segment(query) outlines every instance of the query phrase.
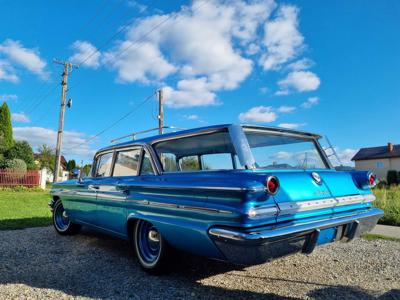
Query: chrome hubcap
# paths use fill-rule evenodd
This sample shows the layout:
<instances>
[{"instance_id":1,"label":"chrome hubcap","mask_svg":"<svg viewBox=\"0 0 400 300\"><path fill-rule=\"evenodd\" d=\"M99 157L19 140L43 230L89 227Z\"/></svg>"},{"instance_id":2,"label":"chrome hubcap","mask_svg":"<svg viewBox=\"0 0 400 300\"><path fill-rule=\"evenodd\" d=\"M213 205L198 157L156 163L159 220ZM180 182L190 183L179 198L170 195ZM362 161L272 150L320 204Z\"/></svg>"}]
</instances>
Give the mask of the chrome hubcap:
<instances>
[{"instance_id":1,"label":"chrome hubcap","mask_svg":"<svg viewBox=\"0 0 400 300\"><path fill-rule=\"evenodd\" d=\"M148 236L149 240L153 242L159 242L159 237L158 232L154 230L150 230Z\"/></svg>"}]
</instances>

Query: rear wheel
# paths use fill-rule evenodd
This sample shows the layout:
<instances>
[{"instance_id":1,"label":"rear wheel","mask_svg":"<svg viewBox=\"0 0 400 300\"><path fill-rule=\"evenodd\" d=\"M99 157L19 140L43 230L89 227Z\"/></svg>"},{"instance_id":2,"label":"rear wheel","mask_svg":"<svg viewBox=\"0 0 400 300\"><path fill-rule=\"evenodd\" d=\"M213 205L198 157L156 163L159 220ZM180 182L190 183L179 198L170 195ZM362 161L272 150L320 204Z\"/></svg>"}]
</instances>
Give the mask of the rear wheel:
<instances>
[{"instance_id":1,"label":"rear wheel","mask_svg":"<svg viewBox=\"0 0 400 300\"><path fill-rule=\"evenodd\" d=\"M152 223L142 220L138 220L135 225L132 238L135 252L142 268L149 273L157 274L166 273L169 269L169 262L171 259L171 249L156 227Z\"/></svg>"},{"instance_id":2,"label":"rear wheel","mask_svg":"<svg viewBox=\"0 0 400 300\"><path fill-rule=\"evenodd\" d=\"M68 235L73 234L79 231L81 227L80 225L72 223L69 219L69 218L62 204L61 200L57 200L53 208L53 224L57 232L58 233L62 235Z\"/></svg>"}]
</instances>

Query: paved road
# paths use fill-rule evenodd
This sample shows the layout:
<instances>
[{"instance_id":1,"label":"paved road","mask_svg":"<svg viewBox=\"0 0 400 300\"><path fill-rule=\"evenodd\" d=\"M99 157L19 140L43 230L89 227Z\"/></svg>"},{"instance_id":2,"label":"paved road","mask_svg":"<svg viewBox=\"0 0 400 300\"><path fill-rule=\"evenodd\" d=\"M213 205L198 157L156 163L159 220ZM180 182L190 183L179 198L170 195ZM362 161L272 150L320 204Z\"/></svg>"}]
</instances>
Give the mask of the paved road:
<instances>
[{"instance_id":1,"label":"paved road","mask_svg":"<svg viewBox=\"0 0 400 300\"><path fill-rule=\"evenodd\" d=\"M277 260L271 263L241 269L222 263L191 256L184 256L183 260L173 273L167 276L155 277L145 274L138 266L126 242L103 236L87 230L73 237L63 237L56 234L51 226L14 231L0 231L0 299L28 298L33 299L55 298L60 299L78 298L123 299L164 299L169 298L192 299L206 299L218 297L248 299L263 299L267 298L280 299L400 299L400 242L356 240L351 244L338 243L321 247L309 256L295 255Z\"/></svg>"},{"instance_id":2,"label":"paved road","mask_svg":"<svg viewBox=\"0 0 400 300\"><path fill-rule=\"evenodd\" d=\"M379 223L371 232L371 233L376 234L378 234L389 237L400 239L400 227L396 226L379 225Z\"/></svg>"}]
</instances>

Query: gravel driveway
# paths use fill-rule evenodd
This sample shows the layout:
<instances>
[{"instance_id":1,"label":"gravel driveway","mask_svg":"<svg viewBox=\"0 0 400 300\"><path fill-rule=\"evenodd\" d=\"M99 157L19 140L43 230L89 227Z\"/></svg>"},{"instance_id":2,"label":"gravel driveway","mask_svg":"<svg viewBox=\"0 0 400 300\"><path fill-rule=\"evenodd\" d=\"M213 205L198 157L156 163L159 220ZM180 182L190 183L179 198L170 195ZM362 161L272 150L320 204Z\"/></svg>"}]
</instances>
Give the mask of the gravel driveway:
<instances>
[{"instance_id":1,"label":"gravel driveway","mask_svg":"<svg viewBox=\"0 0 400 300\"><path fill-rule=\"evenodd\" d=\"M357 240L350 244L337 243L321 247L308 256L300 254L277 260L271 263L241 269L222 263L187 255L175 272L167 276L157 277L149 276L138 267L136 260L131 254L127 243L86 230L75 236L63 237L56 234L52 227L44 227L13 231L0 231L0 299L9 299L24 298L34 299L55 298L59 299L76 298L108 298L157 299L174 298L189 299L222 297L227 298L258 299L262 298L285 299L301 299L305 298L318 299L400 299L400 242L372 241Z\"/></svg>"}]
</instances>

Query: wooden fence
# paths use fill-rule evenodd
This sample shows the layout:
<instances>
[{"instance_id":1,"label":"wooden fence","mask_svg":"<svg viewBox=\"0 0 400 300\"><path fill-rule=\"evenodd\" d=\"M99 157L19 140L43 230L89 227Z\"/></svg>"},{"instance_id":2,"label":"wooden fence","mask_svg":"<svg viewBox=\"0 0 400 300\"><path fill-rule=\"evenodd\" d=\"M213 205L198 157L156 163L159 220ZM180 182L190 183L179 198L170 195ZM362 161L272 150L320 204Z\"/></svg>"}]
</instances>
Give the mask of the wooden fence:
<instances>
[{"instance_id":1,"label":"wooden fence","mask_svg":"<svg viewBox=\"0 0 400 300\"><path fill-rule=\"evenodd\" d=\"M11 170L6 170L2 169L4 170L0 170L0 187L12 187L17 186L34 187L38 187L40 184L40 172L36 171L16 172Z\"/></svg>"}]
</instances>

